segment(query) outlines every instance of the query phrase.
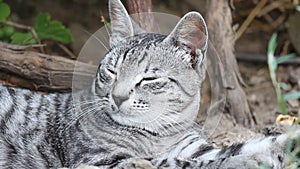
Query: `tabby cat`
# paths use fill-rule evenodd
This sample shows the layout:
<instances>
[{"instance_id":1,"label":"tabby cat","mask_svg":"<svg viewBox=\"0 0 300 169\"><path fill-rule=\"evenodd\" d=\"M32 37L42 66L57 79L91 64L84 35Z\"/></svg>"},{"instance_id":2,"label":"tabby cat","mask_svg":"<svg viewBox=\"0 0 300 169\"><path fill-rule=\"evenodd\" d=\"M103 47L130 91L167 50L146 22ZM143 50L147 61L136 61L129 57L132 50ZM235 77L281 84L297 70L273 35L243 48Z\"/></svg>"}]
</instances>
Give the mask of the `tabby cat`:
<instances>
[{"instance_id":1,"label":"tabby cat","mask_svg":"<svg viewBox=\"0 0 300 169\"><path fill-rule=\"evenodd\" d=\"M72 93L58 93L44 94L0 85L0 169L35 169L69 167L74 168L82 164L98 166L100 168L111 168L115 166L121 167L134 159L140 158L149 159L156 167L188 168L257 168L264 163L275 169L283 168L284 164L287 135L273 136L236 144L223 149L218 149L206 142L198 128L194 125L199 108L200 96L200 87L205 77L206 65L206 53L208 41L208 34L205 22L199 13L193 12L186 14L168 36L144 32L133 24L126 10L119 0L109 0L111 24L110 50L101 62L91 86L83 90Z\"/></svg>"}]
</instances>

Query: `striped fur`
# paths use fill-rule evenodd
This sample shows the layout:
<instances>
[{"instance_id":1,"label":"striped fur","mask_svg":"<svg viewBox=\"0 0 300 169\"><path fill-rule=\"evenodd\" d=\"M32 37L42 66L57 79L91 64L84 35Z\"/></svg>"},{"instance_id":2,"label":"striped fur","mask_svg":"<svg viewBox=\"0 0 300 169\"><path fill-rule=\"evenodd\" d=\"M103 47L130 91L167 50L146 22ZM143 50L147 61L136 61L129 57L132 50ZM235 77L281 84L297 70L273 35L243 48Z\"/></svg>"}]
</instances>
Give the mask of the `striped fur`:
<instances>
[{"instance_id":1,"label":"striped fur","mask_svg":"<svg viewBox=\"0 0 300 169\"><path fill-rule=\"evenodd\" d=\"M141 158L152 159L153 164L159 167L186 168L255 168L262 164L268 164L274 168L283 168L283 164L287 135L276 136L278 137L273 136L256 140L252 140L246 143L238 143L224 149L217 149L205 141L193 126L183 132L174 133L167 136L157 133L153 133L144 129L126 126L113 121L106 111L110 111L108 107L96 108L91 101L97 100L104 105L110 104L104 99L100 97L84 94L84 92L90 92L91 90L76 93L75 95L80 101L82 110L88 109L102 109L102 115L97 111L91 113L87 110L85 116L80 118L71 94L44 94L34 93L28 90L19 89L0 86L1 99L0 138L0 168L48 168L69 167L73 168L81 164L85 164L99 166L103 168L117 166L136 158ZM169 145L173 139L174 143ZM84 104L88 103L93 105Z\"/></svg>"},{"instance_id":2,"label":"striped fur","mask_svg":"<svg viewBox=\"0 0 300 169\"><path fill-rule=\"evenodd\" d=\"M125 9L119 0L110 0L110 11L112 31L111 40L111 49L101 62L93 82L90 87L73 93L56 93L46 94L0 85L0 169L21 168L55 168L64 167L75 168L81 164L92 165L104 168L121 167L125 164L137 158L144 158L149 160L157 167L218 169L227 168L257 168L264 163L275 169L283 168L284 164L287 135L275 136L249 141L245 143L238 143L223 149L216 148L205 140L195 122L199 106L201 85L205 77L206 63L206 53L208 37L207 29L204 21L200 14L193 12L187 14L181 19L170 35L166 36L158 34L141 33L141 28L137 28L131 22Z\"/></svg>"}]
</instances>

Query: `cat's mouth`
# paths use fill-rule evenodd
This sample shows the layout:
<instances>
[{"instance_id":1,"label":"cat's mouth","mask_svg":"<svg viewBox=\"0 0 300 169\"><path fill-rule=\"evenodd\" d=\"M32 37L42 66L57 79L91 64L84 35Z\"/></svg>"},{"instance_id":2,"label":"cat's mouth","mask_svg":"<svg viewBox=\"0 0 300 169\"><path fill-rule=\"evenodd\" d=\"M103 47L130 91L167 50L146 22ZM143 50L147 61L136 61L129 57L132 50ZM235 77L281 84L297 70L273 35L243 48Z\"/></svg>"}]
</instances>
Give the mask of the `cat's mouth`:
<instances>
[{"instance_id":1,"label":"cat's mouth","mask_svg":"<svg viewBox=\"0 0 300 169\"><path fill-rule=\"evenodd\" d=\"M136 122L129 120L127 116L127 118L120 115L121 114L123 114L119 111L112 114L107 114L107 115L111 120L112 121L116 124L122 127L124 127L128 129L128 130L132 130L133 129L141 131L146 132L154 136L160 135L157 132L150 128L144 126L138 125L137 126Z\"/></svg>"}]
</instances>

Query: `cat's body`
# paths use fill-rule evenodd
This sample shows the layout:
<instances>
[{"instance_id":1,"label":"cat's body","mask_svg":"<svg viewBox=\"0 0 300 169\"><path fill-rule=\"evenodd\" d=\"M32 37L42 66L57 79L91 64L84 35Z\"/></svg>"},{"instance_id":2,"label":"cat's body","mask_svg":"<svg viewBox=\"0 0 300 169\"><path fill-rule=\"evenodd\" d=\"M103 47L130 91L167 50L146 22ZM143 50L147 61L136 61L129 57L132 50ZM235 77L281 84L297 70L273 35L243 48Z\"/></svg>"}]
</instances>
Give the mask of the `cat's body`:
<instances>
[{"instance_id":1,"label":"cat's body","mask_svg":"<svg viewBox=\"0 0 300 169\"><path fill-rule=\"evenodd\" d=\"M153 133L146 130L121 125L115 122L106 114L86 116L75 121L80 116L77 112L75 107L71 104L73 99L71 94L44 94L34 93L28 90L9 88L0 85L1 98L2 107L1 112L0 151L0 168L44 168L75 167L81 164L92 165L110 168L131 160L137 158L143 158L148 159L158 166L165 166L193 168L227 168L231 166L235 168L243 168L258 167L261 163L274 164L273 168L281 168L283 165L283 160L284 148L276 140L283 140L287 136L265 138L264 140L253 140L251 144L236 144L223 150L215 148L204 140L199 132L201 130L193 127L183 130L178 129L178 133L163 136L157 133ZM80 100L88 100L92 98L84 97ZM264 148L264 154L260 154L261 148ZM256 152L260 156L255 156ZM24 110L28 110L26 114ZM79 92L78 95L83 94Z\"/></svg>"},{"instance_id":2,"label":"cat's body","mask_svg":"<svg viewBox=\"0 0 300 169\"><path fill-rule=\"evenodd\" d=\"M114 166L121 166L125 163L137 158L144 158L149 160L158 167L165 166L180 168L258 168L261 164L267 164L277 169L283 168L284 162L284 157L287 135L266 138L233 145L224 149L217 149L206 142L198 128L194 126L199 107L200 97L200 87L205 77L206 64L207 34L205 23L200 14L192 12L183 17L171 34L167 36L156 34L150 34L144 33L134 36L134 27L123 6L118 0L110 0L112 35L111 44L112 48L105 57L100 65L94 81L90 87L74 93L57 94L42 94L21 89L11 88L0 85L0 168L49 168L68 167L73 168L82 164L98 166L102 168L110 168Z\"/></svg>"}]
</instances>

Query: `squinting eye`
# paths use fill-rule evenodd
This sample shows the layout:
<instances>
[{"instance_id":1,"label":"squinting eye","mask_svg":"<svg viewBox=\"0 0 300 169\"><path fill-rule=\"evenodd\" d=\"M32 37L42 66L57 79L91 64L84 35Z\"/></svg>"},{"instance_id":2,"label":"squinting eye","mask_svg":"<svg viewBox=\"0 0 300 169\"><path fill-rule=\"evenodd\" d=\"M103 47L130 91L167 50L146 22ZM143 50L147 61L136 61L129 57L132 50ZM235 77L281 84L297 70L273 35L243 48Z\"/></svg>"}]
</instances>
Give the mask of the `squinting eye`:
<instances>
[{"instance_id":1,"label":"squinting eye","mask_svg":"<svg viewBox=\"0 0 300 169\"><path fill-rule=\"evenodd\" d=\"M143 85L143 89L145 90L149 90L154 91L162 89L167 83L168 82L155 82L151 83L148 83Z\"/></svg>"}]
</instances>

